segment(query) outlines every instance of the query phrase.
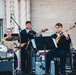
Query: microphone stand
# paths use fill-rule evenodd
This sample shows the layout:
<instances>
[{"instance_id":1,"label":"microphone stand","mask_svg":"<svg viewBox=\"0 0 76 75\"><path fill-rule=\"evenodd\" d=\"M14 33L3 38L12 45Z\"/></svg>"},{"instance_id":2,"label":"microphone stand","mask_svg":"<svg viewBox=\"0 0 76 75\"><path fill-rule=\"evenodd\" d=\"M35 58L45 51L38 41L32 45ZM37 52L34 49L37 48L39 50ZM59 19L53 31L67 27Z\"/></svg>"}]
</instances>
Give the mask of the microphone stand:
<instances>
[{"instance_id":1,"label":"microphone stand","mask_svg":"<svg viewBox=\"0 0 76 75\"><path fill-rule=\"evenodd\" d=\"M19 41L20 45L19 46L20 52L19 50L20 58L20 66L18 72L20 75L22 74L21 65L21 40L20 31L22 30L18 24L12 16L11 18L18 27L19 35L18 33L19 37Z\"/></svg>"}]
</instances>

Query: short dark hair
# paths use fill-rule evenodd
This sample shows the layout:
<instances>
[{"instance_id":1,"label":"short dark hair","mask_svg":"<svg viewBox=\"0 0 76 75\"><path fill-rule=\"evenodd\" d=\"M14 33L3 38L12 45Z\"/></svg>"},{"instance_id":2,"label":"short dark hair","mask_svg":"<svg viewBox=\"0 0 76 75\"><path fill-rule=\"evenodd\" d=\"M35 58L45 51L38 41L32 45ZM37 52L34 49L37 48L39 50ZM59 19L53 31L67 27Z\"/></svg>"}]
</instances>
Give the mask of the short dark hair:
<instances>
[{"instance_id":1,"label":"short dark hair","mask_svg":"<svg viewBox=\"0 0 76 75\"><path fill-rule=\"evenodd\" d=\"M31 21L26 21L26 24L30 23L31 25Z\"/></svg>"},{"instance_id":2,"label":"short dark hair","mask_svg":"<svg viewBox=\"0 0 76 75\"><path fill-rule=\"evenodd\" d=\"M64 26L60 23L58 23L54 26L59 26L63 27Z\"/></svg>"}]
</instances>

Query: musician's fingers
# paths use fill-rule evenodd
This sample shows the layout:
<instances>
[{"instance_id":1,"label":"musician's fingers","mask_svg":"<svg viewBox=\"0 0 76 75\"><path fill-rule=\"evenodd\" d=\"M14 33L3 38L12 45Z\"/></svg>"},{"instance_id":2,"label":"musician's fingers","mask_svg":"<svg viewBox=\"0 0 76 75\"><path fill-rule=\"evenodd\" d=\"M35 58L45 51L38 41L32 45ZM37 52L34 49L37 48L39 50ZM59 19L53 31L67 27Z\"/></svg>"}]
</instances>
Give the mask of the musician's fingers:
<instances>
[{"instance_id":1,"label":"musician's fingers","mask_svg":"<svg viewBox=\"0 0 76 75\"><path fill-rule=\"evenodd\" d=\"M67 38L68 38L68 34L69 33L65 32L62 34Z\"/></svg>"},{"instance_id":2,"label":"musician's fingers","mask_svg":"<svg viewBox=\"0 0 76 75\"><path fill-rule=\"evenodd\" d=\"M28 43L23 43L22 42L21 47L23 47Z\"/></svg>"},{"instance_id":3,"label":"musician's fingers","mask_svg":"<svg viewBox=\"0 0 76 75\"><path fill-rule=\"evenodd\" d=\"M15 48L14 47L13 52L17 52L17 50L19 49Z\"/></svg>"}]
</instances>

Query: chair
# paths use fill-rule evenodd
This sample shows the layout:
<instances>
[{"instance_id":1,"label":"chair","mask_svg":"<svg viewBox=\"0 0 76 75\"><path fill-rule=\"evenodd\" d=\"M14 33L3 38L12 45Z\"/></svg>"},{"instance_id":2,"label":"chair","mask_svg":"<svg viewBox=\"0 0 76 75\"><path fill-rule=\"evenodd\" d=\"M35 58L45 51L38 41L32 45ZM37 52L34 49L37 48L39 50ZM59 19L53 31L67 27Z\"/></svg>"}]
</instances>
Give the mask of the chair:
<instances>
[{"instance_id":1,"label":"chair","mask_svg":"<svg viewBox=\"0 0 76 75\"><path fill-rule=\"evenodd\" d=\"M73 67L72 63L73 65L72 58L72 53L70 52L66 54L66 60L65 67L65 71L64 71L66 75L72 74ZM61 73L60 64L60 59L58 55L57 57L53 57L55 58L51 61L54 61L55 67L54 71L56 72L54 74L50 73L53 75L59 75ZM50 69L53 70L53 69L54 68ZM52 72L52 71L51 70L51 72Z\"/></svg>"}]
</instances>

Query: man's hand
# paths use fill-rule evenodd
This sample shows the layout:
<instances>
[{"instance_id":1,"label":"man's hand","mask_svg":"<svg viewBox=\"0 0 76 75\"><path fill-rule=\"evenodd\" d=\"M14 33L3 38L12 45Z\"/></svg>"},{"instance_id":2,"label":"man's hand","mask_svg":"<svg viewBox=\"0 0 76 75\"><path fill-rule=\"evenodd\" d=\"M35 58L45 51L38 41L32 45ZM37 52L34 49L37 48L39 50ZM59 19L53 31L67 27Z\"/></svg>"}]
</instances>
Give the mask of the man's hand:
<instances>
[{"instance_id":1,"label":"man's hand","mask_svg":"<svg viewBox=\"0 0 76 75\"><path fill-rule=\"evenodd\" d=\"M67 40L69 38L68 34L69 33L65 32L63 34L66 38Z\"/></svg>"},{"instance_id":2,"label":"man's hand","mask_svg":"<svg viewBox=\"0 0 76 75\"><path fill-rule=\"evenodd\" d=\"M13 51L13 52L17 52L18 48L14 48Z\"/></svg>"}]
</instances>

